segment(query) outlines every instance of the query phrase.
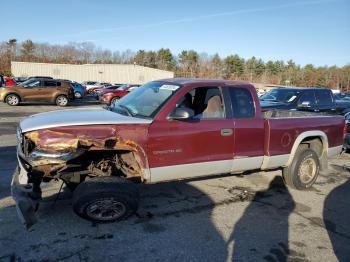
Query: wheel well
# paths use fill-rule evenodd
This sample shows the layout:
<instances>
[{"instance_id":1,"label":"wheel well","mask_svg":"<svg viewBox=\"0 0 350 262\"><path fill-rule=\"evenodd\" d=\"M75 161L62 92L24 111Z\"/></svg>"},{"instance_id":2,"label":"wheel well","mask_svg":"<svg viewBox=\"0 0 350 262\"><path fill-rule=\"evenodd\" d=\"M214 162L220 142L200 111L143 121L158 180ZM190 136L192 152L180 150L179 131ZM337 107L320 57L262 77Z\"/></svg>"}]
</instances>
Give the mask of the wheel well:
<instances>
[{"instance_id":1,"label":"wheel well","mask_svg":"<svg viewBox=\"0 0 350 262\"><path fill-rule=\"evenodd\" d=\"M52 102L56 103L56 101L59 96L65 96L68 100L68 95L60 93L61 94L57 94L54 98Z\"/></svg>"},{"instance_id":2,"label":"wheel well","mask_svg":"<svg viewBox=\"0 0 350 262\"><path fill-rule=\"evenodd\" d=\"M326 152L327 149L324 144L321 137L317 136L313 136L315 137L308 137L302 140L299 146L303 146L306 148L312 149L317 155L319 159L321 166L322 171L323 169L327 168L327 150Z\"/></svg>"},{"instance_id":3,"label":"wheel well","mask_svg":"<svg viewBox=\"0 0 350 262\"><path fill-rule=\"evenodd\" d=\"M320 137L308 137L301 141L301 144L307 145L307 147L315 151L319 158L322 156L324 148L323 147L323 143Z\"/></svg>"},{"instance_id":4,"label":"wheel well","mask_svg":"<svg viewBox=\"0 0 350 262\"><path fill-rule=\"evenodd\" d=\"M5 96L4 101L6 101L7 97L10 95L16 95L19 99L20 102L22 99L20 95L16 93L9 93Z\"/></svg>"},{"instance_id":5,"label":"wheel well","mask_svg":"<svg viewBox=\"0 0 350 262\"><path fill-rule=\"evenodd\" d=\"M68 95L64 94L57 94L55 98L55 100L60 96L66 96L64 97L68 98Z\"/></svg>"},{"instance_id":6,"label":"wheel well","mask_svg":"<svg viewBox=\"0 0 350 262\"><path fill-rule=\"evenodd\" d=\"M93 176L91 177L100 176L102 177L107 176L119 176L124 177L131 181L138 182L142 181L144 178L140 156L135 152L128 150L99 150L95 151L88 151L83 154L82 155L67 162L58 175L67 184L72 184L72 189L78 184L85 180L86 177Z\"/></svg>"}]
</instances>

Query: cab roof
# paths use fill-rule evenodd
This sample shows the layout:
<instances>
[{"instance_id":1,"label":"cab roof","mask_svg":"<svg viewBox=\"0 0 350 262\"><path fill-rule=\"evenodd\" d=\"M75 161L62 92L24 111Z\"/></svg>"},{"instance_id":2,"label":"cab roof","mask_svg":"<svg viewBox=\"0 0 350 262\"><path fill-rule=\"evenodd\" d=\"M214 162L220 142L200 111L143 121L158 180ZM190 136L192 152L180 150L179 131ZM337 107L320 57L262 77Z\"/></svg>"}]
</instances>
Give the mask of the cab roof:
<instances>
[{"instance_id":1,"label":"cab roof","mask_svg":"<svg viewBox=\"0 0 350 262\"><path fill-rule=\"evenodd\" d=\"M170 78L168 79L155 80L158 81L162 81L175 84L182 85L196 84L197 85L209 85L207 84L214 85L236 85L251 85L250 83L242 81L225 80L219 79L214 79L196 78Z\"/></svg>"}]
</instances>

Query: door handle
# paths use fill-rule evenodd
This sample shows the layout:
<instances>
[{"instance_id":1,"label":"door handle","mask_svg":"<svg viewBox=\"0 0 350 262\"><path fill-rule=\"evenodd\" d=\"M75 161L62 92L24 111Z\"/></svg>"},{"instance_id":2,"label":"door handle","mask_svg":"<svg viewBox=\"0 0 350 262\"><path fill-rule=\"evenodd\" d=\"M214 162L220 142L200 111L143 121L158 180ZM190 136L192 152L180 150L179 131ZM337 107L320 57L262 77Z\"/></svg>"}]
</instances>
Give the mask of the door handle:
<instances>
[{"instance_id":1,"label":"door handle","mask_svg":"<svg viewBox=\"0 0 350 262\"><path fill-rule=\"evenodd\" d=\"M233 130L231 129L221 129L221 136L231 136L233 134Z\"/></svg>"}]
</instances>

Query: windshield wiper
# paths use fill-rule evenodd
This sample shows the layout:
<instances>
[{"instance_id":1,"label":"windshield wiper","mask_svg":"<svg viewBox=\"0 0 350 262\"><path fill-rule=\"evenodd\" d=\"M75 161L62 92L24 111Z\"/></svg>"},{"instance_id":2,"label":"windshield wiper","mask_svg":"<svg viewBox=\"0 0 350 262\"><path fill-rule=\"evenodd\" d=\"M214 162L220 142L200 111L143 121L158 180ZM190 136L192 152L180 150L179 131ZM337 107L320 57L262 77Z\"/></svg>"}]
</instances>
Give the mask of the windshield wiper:
<instances>
[{"instance_id":1,"label":"windshield wiper","mask_svg":"<svg viewBox=\"0 0 350 262\"><path fill-rule=\"evenodd\" d=\"M120 105L116 105L122 108L127 112L129 116L134 117L136 114L128 107L124 105L122 105L118 104Z\"/></svg>"}]
</instances>

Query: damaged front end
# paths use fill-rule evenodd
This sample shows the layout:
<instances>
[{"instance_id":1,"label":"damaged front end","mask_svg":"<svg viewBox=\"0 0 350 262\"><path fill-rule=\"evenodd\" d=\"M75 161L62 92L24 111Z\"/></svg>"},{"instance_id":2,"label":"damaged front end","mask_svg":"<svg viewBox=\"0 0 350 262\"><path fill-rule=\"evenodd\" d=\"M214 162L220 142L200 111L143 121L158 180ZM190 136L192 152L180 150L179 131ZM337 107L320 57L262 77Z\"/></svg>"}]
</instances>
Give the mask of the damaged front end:
<instances>
[{"instance_id":1,"label":"damaged front end","mask_svg":"<svg viewBox=\"0 0 350 262\"><path fill-rule=\"evenodd\" d=\"M116 126L102 125L94 126L75 126L44 129L32 131L24 133L18 128L17 133L18 142L17 155L19 163L12 180L12 195L16 202L16 206L20 219L27 228L36 223L35 212L38 207L38 203L41 198L41 190L40 186L42 182L47 182L54 179L61 179L72 191L82 182L92 177L99 176L122 176L128 179L138 180L142 181L147 179L144 173L146 163L143 151L136 143L128 139L123 138L123 134L117 134Z\"/></svg>"}]
</instances>

